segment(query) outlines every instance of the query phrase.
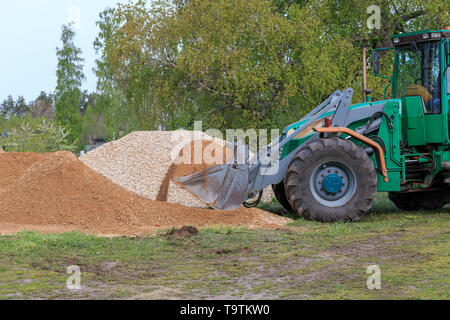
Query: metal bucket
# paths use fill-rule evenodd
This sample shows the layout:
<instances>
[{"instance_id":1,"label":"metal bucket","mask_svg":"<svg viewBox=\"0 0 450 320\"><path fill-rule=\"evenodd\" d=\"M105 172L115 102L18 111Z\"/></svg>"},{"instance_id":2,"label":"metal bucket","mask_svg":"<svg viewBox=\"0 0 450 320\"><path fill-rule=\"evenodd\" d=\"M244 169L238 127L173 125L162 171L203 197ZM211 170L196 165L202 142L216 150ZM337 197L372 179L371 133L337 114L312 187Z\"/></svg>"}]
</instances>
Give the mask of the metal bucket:
<instances>
[{"instance_id":1,"label":"metal bucket","mask_svg":"<svg viewBox=\"0 0 450 320\"><path fill-rule=\"evenodd\" d=\"M185 177L178 177L174 178L175 183L181 186L192 194L212 207L221 210L234 210L240 207L246 199L246 194L249 181L249 165L226 164L224 165L212 167L204 171L198 172Z\"/></svg>"}]
</instances>

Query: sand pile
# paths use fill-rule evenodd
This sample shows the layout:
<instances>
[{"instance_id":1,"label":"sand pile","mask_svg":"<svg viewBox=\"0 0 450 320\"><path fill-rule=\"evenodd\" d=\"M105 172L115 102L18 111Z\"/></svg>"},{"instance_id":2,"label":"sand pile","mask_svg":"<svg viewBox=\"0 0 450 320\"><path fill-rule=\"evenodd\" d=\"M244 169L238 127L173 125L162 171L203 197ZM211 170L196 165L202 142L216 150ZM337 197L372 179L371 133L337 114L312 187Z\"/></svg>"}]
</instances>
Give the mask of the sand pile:
<instances>
[{"instance_id":1,"label":"sand pile","mask_svg":"<svg viewBox=\"0 0 450 320\"><path fill-rule=\"evenodd\" d=\"M21 153L7 153L0 155L0 233L8 233L29 230L59 232L78 230L101 235L127 235L152 233L156 230L187 225L202 226L219 225L248 226L252 228L278 228L291 220L256 209L240 209L236 211L216 211L194 208L189 208L176 204L147 200L117 185L102 175L87 167L72 154L67 151L47 154Z\"/></svg>"},{"instance_id":2,"label":"sand pile","mask_svg":"<svg viewBox=\"0 0 450 320\"><path fill-rule=\"evenodd\" d=\"M79 159L89 167L107 177L117 184L147 199L166 201L192 207L202 207L206 205L186 191L175 185L171 180L173 174L173 164L179 156L185 146L196 140L212 141L223 147L227 145L225 141L211 137L202 132L182 131L170 132L151 131L147 132L134 132L119 140L104 145L84 155ZM264 193L263 200L270 201L274 196L270 187ZM179 165L177 174L182 175L181 167ZM196 170L200 166L191 166Z\"/></svg>"}]
</instances>

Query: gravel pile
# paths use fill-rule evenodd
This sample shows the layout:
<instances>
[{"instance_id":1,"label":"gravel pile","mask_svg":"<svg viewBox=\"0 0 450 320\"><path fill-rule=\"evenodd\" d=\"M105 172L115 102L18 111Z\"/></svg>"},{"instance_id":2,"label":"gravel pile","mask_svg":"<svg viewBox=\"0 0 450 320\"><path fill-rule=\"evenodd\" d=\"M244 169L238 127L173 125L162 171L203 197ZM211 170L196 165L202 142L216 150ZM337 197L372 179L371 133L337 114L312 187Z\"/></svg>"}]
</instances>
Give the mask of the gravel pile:
<instances>
[{"instance_id":1,"label":"gravel pile","mask_svg":"<svg viewBox=\"0 0 450 320\"><path fill-rule=\"evenodd\" d=\"M156 200L162 184L167 173L182 148L193 140L202 140L213 141L218 144L225 146L226 142L209 136L202 132L184 131L169 132L157 131L150 131L146 132L134 132L119 140L108 143L80 157L84 164L110 179L117 184L147 199ZM190 207L204 207L205 204L170 181L167 202L181 204ZM271 190L265 192L264 201L270 201L273 197Z\"/></svg>"}]
</instances>

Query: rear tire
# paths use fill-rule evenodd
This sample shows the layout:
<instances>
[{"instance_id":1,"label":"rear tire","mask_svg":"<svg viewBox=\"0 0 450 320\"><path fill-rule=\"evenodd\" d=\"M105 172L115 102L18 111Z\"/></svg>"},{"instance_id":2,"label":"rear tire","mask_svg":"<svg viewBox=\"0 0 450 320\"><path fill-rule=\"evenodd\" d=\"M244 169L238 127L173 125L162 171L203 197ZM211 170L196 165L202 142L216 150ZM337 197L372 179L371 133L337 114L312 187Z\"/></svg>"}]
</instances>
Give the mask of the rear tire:
<instances>
[{"instance_id":1,"label":"rear tire","mask_svg":"<svg viewBox=\"0 0 450 320\"><path fill-rule=\"evenodd\" d=\"M274 193L277 200L283 207L285 209L290 212L294 212L286 196L285 189L285 185L283 180L281 183L276 185L272 185L272 188Z\"/></svg>"},{"instance_id":2,"label":"rear tire","mask_svg":"<svg viewBox=\"0 0 450 320\"><path fill-rule=\"evenodd\" d=\"M443 207L447 204L449 197L449 190L435 190L433 191L412 192L402 193L389 193L389 198L395 205L395 206L401 210L409 211L428 210L434 210L439 209Z\"/></svg>"},{"instance_id":3,"label":"rear tire","mask_svg":"<svg viewBox=\"0 0 450 320\"><path fill-rule=\"evenodd\" d=\"M285 181L286 196L295 212L309 220L325 222L346 221L359 221L371 207L377 193L377 175L373 163L365 151L350 141L334 137L316 140L304 146L294 158L288 169Z\"/></svg>"}]
</instances>

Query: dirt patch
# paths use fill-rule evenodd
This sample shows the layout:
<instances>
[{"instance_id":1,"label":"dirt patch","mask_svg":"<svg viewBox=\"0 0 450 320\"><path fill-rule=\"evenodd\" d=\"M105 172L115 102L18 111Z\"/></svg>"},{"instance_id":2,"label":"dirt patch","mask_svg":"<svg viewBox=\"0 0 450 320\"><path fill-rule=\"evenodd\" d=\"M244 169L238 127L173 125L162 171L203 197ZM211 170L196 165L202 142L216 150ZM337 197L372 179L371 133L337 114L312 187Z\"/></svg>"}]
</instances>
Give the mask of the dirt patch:
<instances>
[{"instance_id":1,"label":"dirt patch","mask_svg":"<svg viewBox=\"0 0 450 320\"><path fill-rule=\"evenodd\" d=\"M180 296L183 295L183 292L179 290L171 288L159 287L160 288L156 288L150 293L140 294L132 297L128 300L144 300L142 301L151 300L176 300L180 299Z\"/></svg>"},{"instance_id":2,"label":"dirt patch","mask_svg":"<svg viewBox=\"0 0 450 320\"><path fill-rule=\"evenodd\" d=\"M61 232L77 230L100 235L134 235L151 234L158 230L189 225L199 227L220 225L237 226L247 226L251 228L277 228L292 221L257 209L248 209L242 208L235 211L214 211L205 209L191 208L176 204L155 201L143 198L117 185L102 175L87 167L70 152L58 152L45 154L25 153L9 153L1 155L0 168L0 232L4 234L26 230Z\"/></svg>"},{"instance_id":3,"label":"dirt patch","mask_svg":"<svg viewBox=\"0 0 450 320\"><path fill-rule=\"evenodd\" d=\"M351 246L340 244L333 245L324 252L337 256L367 257L382 257L391 252L391 247L404 244L398 241L398 236L394 235L388 236L379 236L371 237L364 241L362 241L356 246Z\"/></svg>"},{"instance_id":4,"label":"dirt patch","mask_svg":"<svg viewBox=\"0 0 450 320\"><path fill-rule=\"evenodd\" d=\"M223 249L215 250L214 253L218 255L222 255L237 254L247 254L252 252L252 249L247 248L243 248L241 249Z\"/></svg>"},{"instance_id":5,"label":"dirt patch","mask_svg":"<svg viewBox=\"0 0 450 320\"><path fill-rule=\"evenodd\" d=\"M192 226L183 226L182 228L178 229L174 229L170 231L165 235L168 236L173 236L179 238L187 238L191 236L196 235L199 233L198 229Z\"/></svg>"}]
</instances>

